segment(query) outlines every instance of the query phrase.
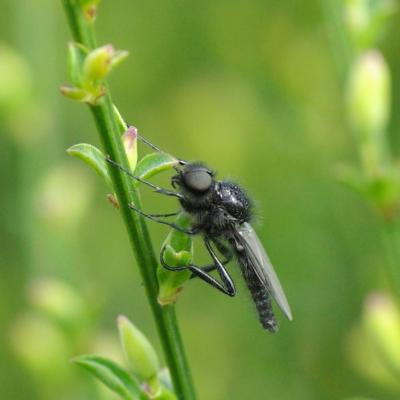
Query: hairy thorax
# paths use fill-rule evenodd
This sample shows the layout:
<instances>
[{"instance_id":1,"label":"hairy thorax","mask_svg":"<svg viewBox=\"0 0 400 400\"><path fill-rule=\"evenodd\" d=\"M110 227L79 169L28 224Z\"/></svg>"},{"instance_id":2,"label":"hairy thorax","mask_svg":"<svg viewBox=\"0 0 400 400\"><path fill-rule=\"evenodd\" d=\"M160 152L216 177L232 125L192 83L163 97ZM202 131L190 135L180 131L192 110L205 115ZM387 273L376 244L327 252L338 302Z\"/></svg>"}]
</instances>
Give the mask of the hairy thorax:
<instances>
[{"instance_id":1,"label":"hairy thorax","mask_svg":"<svg viewBox=\"0 0 400 400\"><path fill-rule=\"evenodd\" d=\"M202 231L211 236L216 236L225 235L235 225L250 221L251 209L251 203L245 192L236 184L232 182L227 182L215 182L215 187L209 192L200 197L198 196L191 198L189 195L182 204L183 208L194 217L194 225L200 227Z\"/></svg>"}]
</instances>

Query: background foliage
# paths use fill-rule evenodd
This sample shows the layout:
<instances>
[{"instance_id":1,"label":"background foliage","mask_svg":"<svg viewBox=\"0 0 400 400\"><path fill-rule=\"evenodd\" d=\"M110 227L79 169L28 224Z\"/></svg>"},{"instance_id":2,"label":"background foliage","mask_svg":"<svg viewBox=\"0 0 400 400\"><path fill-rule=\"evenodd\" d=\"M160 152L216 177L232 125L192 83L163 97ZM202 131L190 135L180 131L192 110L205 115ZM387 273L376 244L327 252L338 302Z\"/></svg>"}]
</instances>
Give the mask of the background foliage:
<instances>
[{"instance_id":1,"label":"background foliage","mask_svg":"<svg viewBox=\"0 0 400 400\"><path fill-rule=\"evenodd\" d=\"M334 167L341 163L357 164L357 149L346 122L344 96L345 73L349 60L337 1L225 1L181 2L175 1L133 2L104 0L97 26L100 44L111 43L130 52L130 56L110 79L114 99L123 115L154 143L180 157L204 161L218 170L219 176L233 177L246 186L257 203L256 227L278 272L293 309L294 323L282 321L278 335L269 335L259 327L255 312L242 284L238 298L231 299L199 282L191 281L185 288L178 305L179 320L200 399L274 398L279 399L335 399L361 395L379 399L397 399L400 393L391 380L369 378L355 367L354 357L370 363L366 349L355 356L351 337L362 312L364 299L372 291L384 286L383 272L385 261L378 218L359 196L334 181ZM1 172L0 281L0 389L6 399L73 399L113 397L67 361L77 354L92 352L120 359L114 318L121 313L128 316L157 344L154 327L119 216L106 200L101 180L64 152L66 148L80 141L98 145L94 127L87 110L60 97L56 88L67 79L65 60L68 29L59 1L2 1L0 5L0 164ZM395 14L387 26L386 35L380 44L393 76L393 110L399 109L399 14ZM174 210L175 202L142 190L146 210L157 212ZM395 112L389 126L390 140L396 156L400 126ZM159 248L168 231L162 227L150 225L155 248ZM168 184L168 176L156 177L156 182ZM204 261L204 253L197 247L195 256ZM239 283L238 269L232 266L233 273Z\"/></svg>"}]
</instances>

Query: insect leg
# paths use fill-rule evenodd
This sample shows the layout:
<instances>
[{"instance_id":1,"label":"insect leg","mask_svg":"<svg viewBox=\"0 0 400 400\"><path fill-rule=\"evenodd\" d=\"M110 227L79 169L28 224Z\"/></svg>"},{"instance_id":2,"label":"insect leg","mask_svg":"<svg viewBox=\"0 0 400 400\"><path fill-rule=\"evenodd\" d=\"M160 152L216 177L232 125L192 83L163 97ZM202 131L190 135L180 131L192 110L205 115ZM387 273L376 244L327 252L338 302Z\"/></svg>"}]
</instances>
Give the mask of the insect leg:
<instances>
[{"instance_id":1,"label":"insect leg","mask_svg":"<svg viewBox=\"0 0 400 400\"><path fill-rule=\"evenodd\" d=\"M143 216L151 220L161 224L166 225L174 229L189 235L193 235L197 234L199 230L197 228L189 229L185 229L173 223L166 221L160 220L157 216L157 215L148 214L137 208L132 204L129 204L129 208Z\"/></svg>"},{"instance_id":2,"label":"insect leg","mask_svg":"<svg viewBox=\"0 0 400 400\"><path fill-rule=\"evenodd\" d=\"M220 262L224 265L224 266L229 263L232 259L233 258L233 254L231 250L223 243L220 240L216 239L212 239L218 249L225 258L226 259ZM205 272L210 272L216 269L216 267L215 263L201 267L200 268ZM193 274L190 278L191 279L192 279L198 276Z\"/></svg>"},{"instance_id":3,"label":"insect leg","mask_svg":"<svg viewBox=\"0 0 400 400\"><path fill-rule=\"evenodd\" d=\"M177 198L181 199L184 197L180 193L163 188L157 186L152 183L145 180L133 174L128 170L114 161L108 156L106 156L106 161L119 169L127 175L135 180L144 184L152 188L156 193L160 193L165 195L177 197Z\"/></svg>"},{"instance_id":4,"label":"insect leg","mask_svg":"<svg viewBox=\"0 0 400 400\"><path fill-rule=\"evenodd\" d=\"M137 133L137 138L143 142L145 144L154 150L161 153L165 153L165 152L150 142L142 136L138 134ZM184 160L178 159L180 165L184 165L188 164L188 162ZM128 127L129 129L129 126Z\"/></svg>"},{"instance_id":5,"label":"insect leg","mask_svg":"<svg viewBox=\"0 0 400 400\"><path fill-rule=\"evenodd\" d=\"M221 279L225 286L227 290L227 294L233 297L236 293L235 287L233 282L232 279L222 263L219 259L215 252L210 243L210 240L206 237L204 237L204 242L208 251L212 258L214 262Z\"/></svg>"},{"instance_id":6,"label":"insect leg","mask_svg":"<svg viewBox=\"0 0 400 400\"><path fill-rule=\"evenodd\" d=\"M192 273L223 293L228 295L232 297L235 296L236 292L234 286L226 285L226 283L222 284L216 279L212 276L203 270L201 268L194 265L189 265L188 267ZM226 286L223 285L225 284Z\"/></svg>"},{"instance_id":7,"label":"insect leg","mask_svg":"<svg viewBox=\"0 0 400 400\"><path fill-rule=\"evenodd\" d=\"M161 153L166 153L163 151L155 145L153 144L142 136L138 134L137 133L137 138L149 147L154 150ZM128 127L129 129L129 126Z\"/></svg>"},{"instance_id":8,"label":"insect leg","mask_svg":"<svg viewBox=\"0 0 400 400\"><path fill-rule=\"evenodd\" d=\"M149 147L154 150L161 153L165 153L165 152L155 145L149 141L139 134L137 132L137 138ZM178 159L180 165L185 165L188 163L187 161ZM125 123L125 124L128 130L131 126L131 125L126 122Z\"/></svg>"},{"instance_id":9,"label":"insect leg","mask_svg":"<svg viewBox=\"0 0 400 400\"><path fill-rule=\"evenodd\" d=\"M179 211L171 213L157 214L148 214L149 216L158 218L161 217L170 217L178 215L181 212Z\"/></svg>"},{"instance_id":10,"label":"insect leg","mask_svg":"<svg viewBox=\"0 0 400 400\"><path fill-rule=\"evenodd\" d=\"M160 261L162 266L168 270L173 271L180 271L188 269L192 272L192 274L200 278L209 284L223 293L231 296L235 296L236 292L234 285L229 275L226 271L224 267L215 254L210 246L211 250L210 254L212 257L215 263L214 267L217 269L222 280L222 283L220 282L206 271L205 271L200 267L193 264L190 264L186 266L174 267L170 266L165 262L164 258L165 246L162 250L160 254ZM208 243L207 239L205 239L205 243Z\"/></svg>"},{"instance_id":11,"label":"insect leg","mask_svg":"<svg viewBox=\"0 0 400 400\"><path fill-rule=\"evenodd\" d=\"M217 268L215 264L211 264L207 265L198 267L199 268L203 271L208 273L213 271ZM226 260L228 259L221 261L221 262L224 266L229 263L230 260ZM191 279L198 277L197 275L193 274L190 276L190 280Z\"/></svg>"}]
</instances>

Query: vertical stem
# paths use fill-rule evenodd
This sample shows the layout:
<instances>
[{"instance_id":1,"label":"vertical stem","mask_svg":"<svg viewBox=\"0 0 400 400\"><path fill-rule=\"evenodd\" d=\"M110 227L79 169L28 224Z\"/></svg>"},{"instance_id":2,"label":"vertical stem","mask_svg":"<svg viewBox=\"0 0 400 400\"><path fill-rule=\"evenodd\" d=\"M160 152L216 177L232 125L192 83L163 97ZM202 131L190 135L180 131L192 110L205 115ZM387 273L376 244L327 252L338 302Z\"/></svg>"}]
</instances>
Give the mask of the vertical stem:
<instances>
[{"instance_id":1,"label":"vertical stem","mask_svg":"<svg viewBox=\"0 0 400 400\"><path fill-rule=\"evenodd\" d=\"M332 50L334 59L340 80L344 82L353 55L353 51L352 47L349 43L349 39L342 20L343 7L341 1L335 0L321 0L321 7L325 17L326 25L327 23L328 38L332 43Z\"/></svg>"},{"instance_id":2,"label":"vertical stem","mask_svg":"<svg viewBox=\"0 0 400 400\"><path fill-rule=\"evenodd\" d=\"M396 295L396 298L400 299L400 230L399 223L394 221L388 221L383 224L382 230L383 242L385 246L387 257L387 274L389 278L392 287Z\"/></svg>"},{"instance_id":3,"label":"vertical stem","mask_svg":"<svg viewBox=\"0 0 400 400\"><path fill-rule=\"evenodd\" d=\"M377 182L383 175L382 173L394 167L392 157L386 137L385 123L381 123L378 129L373 124L365 132L353 130L357 141L362 174L368 184ZM361 51L367 54L368 49L351 45L351 38L343 20L345 8L343 2L335 0L320 0L325 13L326 20L331 30L333 42L332 46L339 69L339 77L342 82L347 78L350 69ZM389 210L384 210L378 199L375 204L382 220L380 231L381 239L385 248L386 262L386 274L397 299L400 300L400 228L399 215L394 215L397 211L397 203L391 204ZM379 90L375 93L371 92L367 93L364 89L363 96L383 96ZM389 103L388 99L380 100ZM367 87L370 82L364 82Z\"/></svg>"},{"instance_id":4,"label":"vertical stem","mask_svg":"<svg viewBox=\"0 0 400 400\"><path fill-rule=\"evenodd\" d=\"M128 205L132 202L140 208L140 199L130 180L116 168L109 167L109 171L120 205L120 209L141 274L149 303L155 319L160 339L173 383L175 392L180 399L192 400L196 398L193 385L176 319L174 306L160 306L157 301L158 289L158 283L156 275L157 262L145 222L140 215L131 211ZM95 120L105 153L118 163L129 168L122 142L120 138L121 134L113 111L112 102L107 87L106 94L96 105L89 106ZM84 18L79 0L62 0L65 9L74 39L89 48L93 48L95 41L91 24Z\"/></svg>"}]
</instances>

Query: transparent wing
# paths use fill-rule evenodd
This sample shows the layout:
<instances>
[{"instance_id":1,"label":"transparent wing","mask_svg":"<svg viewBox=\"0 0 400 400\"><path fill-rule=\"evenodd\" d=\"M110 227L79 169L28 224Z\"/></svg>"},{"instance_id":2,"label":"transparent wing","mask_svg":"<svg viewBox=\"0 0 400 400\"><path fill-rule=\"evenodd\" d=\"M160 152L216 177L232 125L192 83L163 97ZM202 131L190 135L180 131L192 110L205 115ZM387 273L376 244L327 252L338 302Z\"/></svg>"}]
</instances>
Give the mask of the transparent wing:
<instances>
[{"instance_id":1,"label":"transparent wing","mask_svg":"<svg viewBox=\"0 0 400 400\"><path fill-rule=\"evenodd\" d=\"M289 320L292 320L291 310L281 285L268 256L264 248L257 235L249 223L244 223L238 228L238 232L241 238L241 243L246 249L254 267L254 271L260 280L266 287L273 297L278 305Z\"/></svg>"}]
</instances>

